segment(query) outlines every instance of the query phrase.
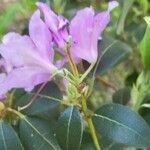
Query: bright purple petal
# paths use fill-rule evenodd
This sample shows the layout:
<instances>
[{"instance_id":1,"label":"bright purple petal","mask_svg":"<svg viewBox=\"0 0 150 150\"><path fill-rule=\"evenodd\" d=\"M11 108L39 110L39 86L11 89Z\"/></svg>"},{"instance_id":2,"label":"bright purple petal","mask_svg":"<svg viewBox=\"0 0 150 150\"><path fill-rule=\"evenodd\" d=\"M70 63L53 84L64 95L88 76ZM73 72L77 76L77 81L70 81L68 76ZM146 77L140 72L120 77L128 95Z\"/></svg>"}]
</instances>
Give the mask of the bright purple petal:
<instances>
[{"instance_id":1,"label":"bright purple petal","mask_svg":"<svg viewBox=\"0 0 150 150\"><path fill-rule=\"evenodd\" d=\"M65 18L63 16L59 16L57 17L59 22L58 26L58 30L63 29L65 27L67 27L65 26L69 24L69 21Z\"/></svg>"},{"instance_id":2,"label":"bright purple petal","mask_svg":"<svg viewBox=\"0 0 150 150\"><path fill-rule=\"evenodd\" d=\"M40 12L38 11L36 11L32 16L30 21L29 28L29 32L30 36L37 48L37 49L42 57L48 61L51 60L49 61L53 62L54 52L52 48L52 39L50 31L49 32L48 28L45 23L41 20L40 16Z\"/></svg>"}]
</instances>

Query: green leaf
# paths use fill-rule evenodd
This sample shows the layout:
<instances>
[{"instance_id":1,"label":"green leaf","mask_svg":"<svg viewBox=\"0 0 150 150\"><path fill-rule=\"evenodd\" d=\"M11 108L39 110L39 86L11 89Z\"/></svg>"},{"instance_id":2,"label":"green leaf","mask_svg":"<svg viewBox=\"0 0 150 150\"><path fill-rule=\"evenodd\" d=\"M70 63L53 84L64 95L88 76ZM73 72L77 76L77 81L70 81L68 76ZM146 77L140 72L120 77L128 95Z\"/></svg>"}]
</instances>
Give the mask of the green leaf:
<instances>
[{"instance_id":1,"label":"green leaf","mask_svg":"<svg viewBox=\"0 0 150 150\"><path fill-rule=\"evenodd\" d=\"M133 4L134 0L124 0L123 2L122 13L119 20L117 28L117 34L120 35L122 35L120 34L124 32L124 27L126 18L128 13L130 9Z\"/></svg>"},{"instance_id":2,"label":"green leaf","mask_svg":"<svg viewBox=\"0 0 150 150\"><path fill-rule=\"evenodd\" d=\"M101 144L101 149L104 150L123 150L125 146L120 144L116 144L116 143L109 140L105 138L101 137L100 140L99 144L100 143L101 143L100 146ZM94 144L90 133L85 131L83 134L83 137L81 147L80 149L83 150L95 150L95 146Z\"/></svg>"},{"instance_id":3,"label":"green leaf","mask_svg":"<svg viewBox=\"0 0 150 150\"><path fill-rule=\"evenodd\" d=\"M32 118L25 116L21 118L19 124L19 128L20 138L24 146L27 150L60 150L60 148L58 144L50 126L49 122L47 122L43 120L35 118Z\"/></svg>"},{"instance_id":4,"label":"green leaf","mask_svg":"<svg viewBox=\"0 0 150 150\"><path fill-rule=\"evenodd\" d=\"M144 117L144 118L150 127L150 114Z\"/></svg>"},{"instance_id":5,"label":"green leaf","mask_svg":"<svg viewBox=\"0 0 150 150\"><path fill-rule=\"evenodd\" d=\"M149 0L138 0L139 3L141 7L141 11L142 10L144 15L146 15L148 13L149 7Z\"/></svg>"},{"instance_id":6,"label":"green leaf","mask_svg":"<svg viewBox=\"0 0 150 150\"><path fill-rule=\"evenodd\" d=\"M94 150L95 149L95 145L94 144L90 133L86 131L84 131L83 134L82 141L81 145L80 150Z\"/></svg>"},{"instance_id":7,"label":"green leaf","mask_svg":"<svg viewBox=\"0 0 150 150\"><path fill-rule=\"evenodd\" d=\"M64 150L78 150L80 147L82 139L83 129L82 121L81 116L79 110L75 107L69 107L62 113L58 121L57 126L57 137L60 144Z\"/></svg>"},{"instance_id":8,"label":"green leaf","mask_svg":"<svg viewBox=\"0 0 150 150\"><path fill-rule=\"evenodd\" d=\"M58 86L52 81L50 81L50 83L49 81L43 90L42 90L41 94L44 95L57 98L58 99L62 99L62 94ZM36 86L35 90L34 88L34 93L38 90L41 85L37 85L39 86Z\"/></svg>"},{"instance_id":9,"label":"green leaf","mask_svg":"<svg viewBox=\"0 0 150 150\"><path fill-rule=\"evenodd\" d=\"M130 94L131 90L130 92L130 88L125 87L125 88L120 89L113 94L113 102L116 103L125 105L129 102L131 94L130 96Z\"/></svg>"},{"instance_id":10,"label":"green leaf","mask_svg":"<svg viewBox=\"0 0 150 150\"><path fill-rule=\"evenodd\" d=\"M116 144L116 142L113 142L109 140L106 138L101 138L101 146L102 150L124 150L125 146L121 144Z\"/></svg>"},{"instance_id":11,"label":"green leaf","mask_svg":"<svg viewBox=\"0 0 150 150\"><path fill-rule=\"evenodd\" d=\"M141 148L144 147L150 147L150 140L149 142L150 136L150 129L146 122L145 123L144 119L134 112L128 108L128 107L117 104L108 104L101 107L97 110L93 116L93 120L95 127L97 131L101 136L109 139L117 143L124 144L132 146Z\"/></svg>"},{"instance_id":12,"label":"green leaf","mask_svg":"<svg viewBox=\"0 0 150 150\"><path fill-rule=\"evenodd\" d=\"M150 39L150 17L145 17L145 20L147 24L148 25L143 39L140 46L141 53L143 64L146 70L149 71L150 69L150 58L149 60L150 56L150 50L149 52L150 48L150 41L149 43Z\"/></svg>"},{"instance_id":13,"label":"green leaf","mask_svg":"<svg viewBox=\"0 0 150 150\"><path fill-rule=\"evenodd\" d=\"M43 96L45 95L40 95L31 106L21 112L24 114L30 116L40 117L41 118L50 120L56 118L58 116L59 112L59 108L61 104L61 101L59 100L53 99L49 97ZM15 108L19 108L18 107L26 105L31 99L33 95L34 94L28 94L24 95L21 99L20 98L16 104Z\"/></svg>"},{"instance_id":14,"label":"green leaf","mask_svg":"<svg viewBox=\"0 0 150 150\"><path fill-rule=\"evenodd\" d=\"M101 57L97 64L96 69L96 74L103 74L109 69L113 67L117 64L119 63L127 57L132 50L128 45L118 40L116 40L110 37L105 35L103 38L102 42L101 40L101 46L100 44L102 52L102 53L100 57Z\"/></svg>"},{"instance_id":15,"label":"green leaf","mask_svg":"<svg viewBox=\"0 0 150 150\"><path fill-rule=\"evenodd\" d=\"M57 86L53 83L49 83L46 87L41 93L32 105L26 109L22 111L25 114L29 116L33 116L42 118L50 120L53 119L57 117L59 113L59 108L61 104L62 95L60 91ZM34 94L28 93L24 95L19 99L15 100L14 107L16 110L19 107L26 105L31 99L33 95ZM45 95L46 94L48 95ZM50 97L51 96L53 97Z\"/></svg>"},{"instance_id":16,"label":"green leaf","mask_svg":"<svg viewBox=\"0 0 150 150\"><path fill-rule=\"evenodd\" d=\"M10 125L6 122L2 120L0 120L0 150L24 150L24 149L18 137L18 136L14 130L11 126L12 125Z\"/></svg>"}]
</instances>

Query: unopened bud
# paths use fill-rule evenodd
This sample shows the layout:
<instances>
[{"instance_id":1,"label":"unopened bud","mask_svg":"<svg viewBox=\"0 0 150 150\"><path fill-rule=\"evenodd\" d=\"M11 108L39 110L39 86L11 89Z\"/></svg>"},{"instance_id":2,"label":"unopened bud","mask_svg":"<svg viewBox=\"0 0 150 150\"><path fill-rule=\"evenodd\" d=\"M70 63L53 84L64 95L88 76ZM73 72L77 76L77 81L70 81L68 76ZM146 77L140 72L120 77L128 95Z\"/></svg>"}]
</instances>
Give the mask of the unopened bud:
<instances>
[{"instance_id":1,"label":"unopened bud","mask_svg":"<svg viewBox=\"0 0 150 150\"><path fill-rule=\"evenodd\" d=\"M67 41L67 45L70 45L71 47L72 43L72 37L73 36L69 35Z\"/></svg>"},{"instance_id":2,"label":"unopened bud","mask_svg":"<svg viewBox=\"0 0 150 150\"><path fill-rule=\"evenodd\" d=\"M67 41L65 47L65 51L68 52L69 51L72 44L72 36L70 34L67 39Z\"/></svg>"}]
</instances>

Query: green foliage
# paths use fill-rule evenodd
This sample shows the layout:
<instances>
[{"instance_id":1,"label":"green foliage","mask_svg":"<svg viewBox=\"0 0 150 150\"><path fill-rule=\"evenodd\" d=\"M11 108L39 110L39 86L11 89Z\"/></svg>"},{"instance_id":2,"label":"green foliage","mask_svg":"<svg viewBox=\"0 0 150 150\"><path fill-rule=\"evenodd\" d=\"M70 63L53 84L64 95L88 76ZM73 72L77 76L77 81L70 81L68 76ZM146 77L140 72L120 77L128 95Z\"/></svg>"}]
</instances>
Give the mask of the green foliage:
<instances>
[{"instance_id":1,"label":"green foliage","mask_svg":"<svg viewBox=\"0 0 150 150\"><path fill-rule=\"evenodd\" d=\"M60 104L61 106L62 95L59 89L55 83L53 82L49 82L46 87L39 96L36 100L32 106L24 110L23 113L27 115L32 116L43 118L48 120L55 119L58 115ZM18 109L18 107L21 107L28 103L31 99L33 97L34 93L27 93L22 96L14 101L13 107L16 109ZM53 90L50 90L51 89Z\"/></svg>"},{"instance_id":2,"label":"green foliage","mask_svg":"<svg viewBox=\"0 0 150 150\"><path fill-rule=\"evenodd\" d=\"M124 31L124 29L125 21L129 11L133 4L134 0L127 0L123 1L119 1L123 3L122 7L122 11L118 24L117 30L117 34L119 34L119 35L123 33Z\"/></svg>"},{"instance_id":3,"label":"green foliage","mask_svg":"<svg viewBox=\"0 0 150 150\"><path fill-rule=\"evenodd\" d=\"M122 61L126 59L129 54L130 54L132 50L131 47L124 43L118 40L116 40L109 36L104 36L101 43L100 43L101 45L100 49L102 52L100 53L102 53L100 57L98 62L97 63L96 70L96 74L99 75L106 73L106 71L110 69L121 62Z\"/></svg>"},{"instance_id":4,"label":"green foliage","mask_svg":"<svg viewBox=\"0 0 150 150\"><path fill-rule=\"evenodd\" d=\"M124 105L126 105L130 100L131 95L130 94L130 88L126 87L121 89L120 89L113 94L113 102L116 103Z\"/></svg>"},{"instance_id":5,"label":"green foliage","mask_svg":"<svg viewBox=\"0 0 150 150\"><path fill-rule=\"evenodd\" d=\"M150 135L150 128L142 118L134 112L129 109L128 107L117 104L109 104L101 107L97 110L93 116L94 125L95 125L97 131L101 136L112 140L117 143L121 143L126 145L130 145L136 147L145 147L149 148L150 146L150 141L149 143Z\"/></svg>"},{"instance_id":6,"label":"green foliage","mask_svg":"<svg viewBox=\"0 0 150 150\"><path fill-rule=\"evenodd\" d=\"M15 18L16 18L17 14L22 14L20 15L26 16L35 9L35 4L36 0L21 0L20 2L16 3L13 4L7 7L5 11L1 16L0 14L0 38L4 35L5 31L6 33L8 29L10 25L11 25Z\"/></svg>"},{"instance_id":7,"label":"green foliage","mask_svg":"<svg viewBox=\"0 0 150 150\"><path fill-rule=\"evenodd\" d=\"M60 148L58 144L50 126L49 123L38 119L32 118L26 117L28 116L22 116L19 123L19 130L20 138L25 148L25 149L30 150L44 149L45 150L60 150Z\"/></svg>"},{"instance_id":8,"label":"green foliage","mask_svg":"<svg viewBox=\"0 0 150 150\"><path fill-rule=\"evenodd\" d=\"M27 115L33 116L37 116L41 118L48 119L48 120L53 119L56 117L57 117L58 113L57 114L60 105L61 103L61 101L44 95L40 95L36 100L34 104L35 105L33 105L29 108L25 109L23 112ZM29 102L33 95L34 94L26 94L19 99L18 100L15 105L16 110L19 107L23 106ZM44 107L41 107L42 106Z\"/></svg>"},{"instance_id":9,"label":"green foliage","mask_svg":"<svg viewBox=\"0 0 150 150\"><path fill-rule=\"evenodd\" d=\"M17 134L11 126L10 124L2 120L0 120L0 150L24 150L24 149Z\"/></svg>"},{"instance_id":10,"label":"green foliage","mask_svg":"<svg viewBox=\"0 0 150 150\"><path fill-rule=\"evenodd\" d=\"M19 4L15 4L12 6L7 8L6 12L1 16L0 17L0 23L1 21L0 28L0 37L5 33L7 28L12 22L14 18L19 11L20 9L20 5Z\"/></svg>"},{"instance_id":11,"label":"green foliage","mask_svg":"<svg viewBox=\"0 0 150 150\"><path fill-rule=\"evenodd\" d=\"M83 125L81 115L79 111L76 107L68 107L61 115L58 120L56 131L58 133L56 134L59 142L63 149L64 150L71 150L69 149L75 150L79 150L82 139Z\"/></svg>"},{"instance_id":12,"label":"green foliage","mask_svg":"<svg viewBox=\"0 0 150 150\"><path fill-rule=\"evenodd\" d=\"M147 27L143 40L142 40L140 48L142 57L143 64L146 70L149 71L150 69L150 58L149 60L150 56L150 41L149 43L150 39L150 17L145 17L145 20L147 24Z\"/></svg>"},{"instance_id":13,"label":"green foliage","mask_svg":"<svg viewBox=\"0 0 150 150\"><path fill-rule=\"evenodd\" d=\"M148 73L144 73L142 72L138 77L135 85L133 86L131 94L132 104L133 102L133 108L135 111L139 111L139 108L140 110L142 104L143 104L145 96L148 94L150 87L150 75L148 71Z\"/></svg>"}]
</instances>

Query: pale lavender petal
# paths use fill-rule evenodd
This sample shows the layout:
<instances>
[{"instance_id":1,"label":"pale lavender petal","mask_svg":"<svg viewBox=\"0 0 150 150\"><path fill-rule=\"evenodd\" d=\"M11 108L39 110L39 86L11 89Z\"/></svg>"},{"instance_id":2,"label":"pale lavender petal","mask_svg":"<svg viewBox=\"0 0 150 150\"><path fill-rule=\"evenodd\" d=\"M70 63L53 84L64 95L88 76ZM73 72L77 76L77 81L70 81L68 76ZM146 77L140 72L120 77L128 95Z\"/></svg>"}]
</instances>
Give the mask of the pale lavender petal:
<instances>
[{"instance_id":1,"label":"pale lavender petal","mask_svg":"<svg viewBox=\"0 0 150 150\"><path fill-rule=\"evenodd\" d=\"M14 40L10 41L5 44L5 43L0 45L0 53L4 59L10 62L13 66L18 67L24 65L25 63L27 64L31 64L33 63L33 59L37 52L36 53L36 48L32 41L31 40L28 36L18 36L18 34L14 34L13 37L14 39L16 36L16 40ZM10 34L6 34L4 37L4 39L9 39ZM11 37L12 39L12 34Z\"/></svg>"},{"instance_id":2,"label":"pale lavender petal","mask_svg":"<svg viewBox=\"0 0 150 150\"><path fill-rule=\"evenodd\" d=\"M44 59L43 58L38 51L32 40L27 36L21 36L20 34L20 37L13 41L6 44L1 44L0 47L0 53L4 59L14 66L15 67L28 66L33 65L37 65L41 67L43 67L43 69L52 72L50 71L56 70L56 67L50 62ZM17 36L18 38L18 35Z\"/></svg>"},{"instance_id":3,"label":"pale lavender petal","mask_svg":"<svg viewBox=\"0 0 150 150\"><path fill-rule=\"evenodd\" d=\"M94 23L94 33L93 37L94 35L97 39L98 36L101 36L102 33L110 21L110 11L111 11L116 7L118 6L118 2L116 1L112 1L108 3L108 7L107 11L102 12L95 16Z\"/></svg>"},{"instance_id":4,"label":"pale lavender petal","mask_svg":"<svg viewBox=\"0 0 150 150\"><path fill-rule=\"evenodd\" d=\"M10 42L16 41L16 39L20 38L20 34L19 33L11 32L9 33L8 33L3 37L2 41L5 45L6 44Z\"/></svg>"},{"instance_id":5,"label":"pale lavender petal","mask_svg":"<svg viewBox=\"0 0 150 150\"><path fill-rule=\"evenodd\" d=\"M5 73L1 73L0 76L0 86L1 84L5 79L6 77L6 74ZM0 96L0 101L3 101L7 98L6 95L2 94Z\"/></svg>"},{"instance_id":6,"label":"pale lavender petal","mask_svg":"<svg viewBox=\"0 0 150 150\"><path fill-rule=\"evenodd\" d=\"M116 1L113 1L109 3L108 10L100 13L99 14L95 16L94 11L92 8L86 8L82 10L78 11L78 12L71 22L70 29L70 33L73 39L73 43L71 51L73 56L75 56L83 59L89 62L89 63L93 63L96 62L98 55L97 44L98 46L98 39L100 39L102 34L104 30L108 24L110 20L110 11L115 8L118 4Z\"/></svg>"},{"instance_id":7,"label":"pale lavender petal","mask_svg":"<svg viewBox=\"0 0 150 150\"><path fill-rule=\"evenodd\" d=\"M92 52L94 50L92 49L91 48L92 44L91 42L91 38L93 30L94 20L94 10L91 8L85 8L85 9L78 11L78 12L71 22L70 29L70 33L73 39L73 45L71 51L72 51L72 55L86 60L90 62L91 62L96 59Z\"/></svg>"},{"instance_id":8,"label":"pale lavender petal","mask_svg":"<svg viewBox=\"0 0 150 150\"><path fill-rule=\"evenodd\" d=\"M38 2L37 5L40 10L44 13L45 22L49 28L53 35L54 41L59 47L58 51L64 55L64 49L65 45L68 35L67 26L68 28L69 22L66 18L65 18L62 16L58 16L50 9L48 5L40 2Z\"/></svg>"},{"instance_id":9,"label":"pale lavender petal","mask_svg":"<svg viewBox=\"0 0 150 150\"><path fill-rule=\"evenodd\" d=\"M5 80L6 76L6 74L4 73L0 73L0 84Z\"/></svg>"},{"instance_id":10,"label":"pale lavender petal","mask_svg":"<svg viewBox=\"0 0 150 150\"><path fill-rule=\"evenodd\" d=\"M45 22L49 27L51 31L56 32L57 32L58 25L59 23L58 22L57 15L50 9L48 5L41 2L37 2L36 4L40 10L44 13Z\"/></svg>"},{"instance_id":11,"label":"pale lavender petal","mask_svg":"<svg viewBox=\"0 0 150 150\"><path fill-rule=\"evenodd\" d=\"M2 58L0 60L0 71L8 73L13 69L13 66L8 62Z\"/></svg>"},{"instance_id":12,"label":"pale lavender petal","mask_svg":"<svg viewBox=\"0 0 150 150\"><path fill-rule=\"evenodd\" d=\"M54 52L52 48L52 39L50 31L49 31L47 26L46 25L42 20L40 17L40 11L36 11L32 16L29 24L29 32L30 36L37 48L37 49L42 57L48 61L51 60L49 61L53 62Z\"/></svg>"},{"instance_id":13,"label":"pale lavender petal","mask_svg":"<svg viewBox=\"0 0 150 150\"><path fill-rule=\"evenodd\" d=\"M7 75L7 77L5 77L4 81L0 83L0 95L2 95L4 94L13 88L29 88L44 82L50 79L50 74L46 72L44 71L46 70L42 70L44 69L39 67L33 66L29 66L31 67L23 67L14 69L14 70Z\"/></svg>"}]
</instances>

